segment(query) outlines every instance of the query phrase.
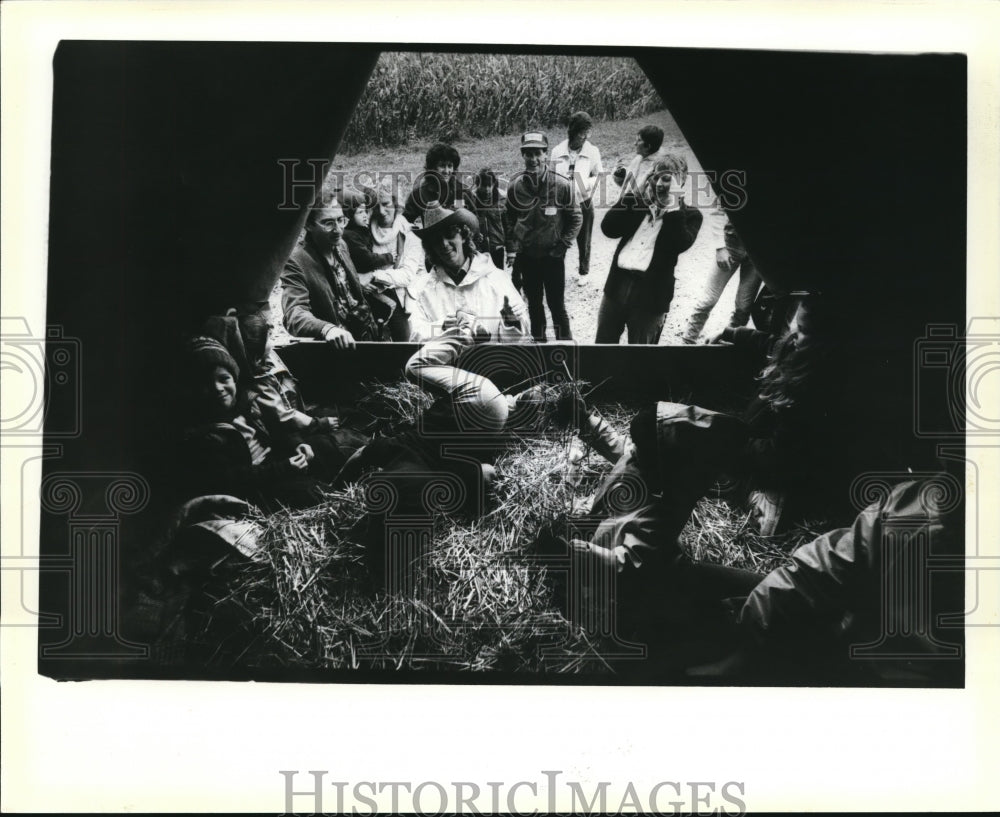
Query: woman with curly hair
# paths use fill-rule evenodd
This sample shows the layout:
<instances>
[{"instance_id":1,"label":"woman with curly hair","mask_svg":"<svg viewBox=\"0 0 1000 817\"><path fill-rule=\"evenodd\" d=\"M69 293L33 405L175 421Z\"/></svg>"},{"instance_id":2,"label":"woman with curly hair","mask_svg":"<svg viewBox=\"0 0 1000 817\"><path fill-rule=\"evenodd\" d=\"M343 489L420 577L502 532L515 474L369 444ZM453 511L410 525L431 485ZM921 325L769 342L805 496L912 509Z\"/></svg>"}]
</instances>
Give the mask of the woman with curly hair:
<instances>
[{"instance_id":1,"label":"woman with curly hair","mask_svg":"<svg viewBox=\"0 0 1000 817\"><path fill-rule=\"evenodd\" d=\"M457 209L470 206L470 195L456 175L460 164L459 152L451 145L440 142L431 146L426 155L424 172L419 174L403 209L403 217L412 224L421 219L428 208L437 205L450 209Z\"/></svg>"}]
</instances>

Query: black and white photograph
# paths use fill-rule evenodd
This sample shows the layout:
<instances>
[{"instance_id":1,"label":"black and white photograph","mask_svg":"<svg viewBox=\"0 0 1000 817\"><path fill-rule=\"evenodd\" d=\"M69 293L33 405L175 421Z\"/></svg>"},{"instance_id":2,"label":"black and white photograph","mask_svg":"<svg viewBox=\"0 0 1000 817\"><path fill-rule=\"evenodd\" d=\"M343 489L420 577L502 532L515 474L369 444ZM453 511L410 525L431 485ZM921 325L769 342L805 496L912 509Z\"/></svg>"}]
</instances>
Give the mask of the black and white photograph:
<instances>
[{"instance_id":1,"label":"black and white photograph","mask_svg":"<svg viewBox=\"0 0 1000 817\"><path fill-rule=\"evenodd\" d=\"M59 682L156 682L164 691L196 681L244 690L357 689L396 698L429 686L504 696L515 689L617 696L709 687L737 702L753 691L961 694L969 686L968 640L988 624L989 595L976 580L984 507L977 447L1000 433L991 382L1000 321L971 297L970 56L958 49L739 47L727 43L577 44L549 29L503 44L470 24L460 40L340 35L334 27L310 38L62 36L52 50L46 190L44 323L3 309L4 455L37 478L38 519L20 512L21 549L4 539L20 588L37 588L6 623L37 630L37 676ZM740 782L718 777L713 805L734 814L755 805ZM756 730L767 712L745 712Z\"/></svg>"},{"instance_id":2,"label":"black and white photograph","mask_svg":"<svg viewBox=\"0 0 1000 817\"><path fill-rule=\"evenodd\" d=\"M51 388L50 435L75 410L85 430L46 466L42 487L42 545L88 574L42 572L42 599L71 611L43 642L41 672L76 676L93 650L97 676L367 680L398 673L409 682L962 686L963 536L963 396L934 386L963 374L955 343L965 323L965 57L947 54L875 55L687 49L453 48L393 44L62 41L55 56L48 325L61 327L68 382ZM75 478L66 461L78 457L89 473ZM911 366L916 343L930 364Z\"/></svg>"}]
</instances>

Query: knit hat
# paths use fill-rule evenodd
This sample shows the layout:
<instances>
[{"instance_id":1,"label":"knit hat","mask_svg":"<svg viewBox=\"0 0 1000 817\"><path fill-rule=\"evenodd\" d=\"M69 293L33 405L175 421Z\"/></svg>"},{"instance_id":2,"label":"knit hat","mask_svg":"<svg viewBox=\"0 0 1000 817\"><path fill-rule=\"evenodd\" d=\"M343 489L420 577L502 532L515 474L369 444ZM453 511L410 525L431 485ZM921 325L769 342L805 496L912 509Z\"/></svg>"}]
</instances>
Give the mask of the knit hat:
<instances>
[{"instance_id":1,"label":"knit hat","mask_svg":"<svg viewBox=\"0 0 1000 817\"><path fill-rule=\"evenodd\" d=\"M186 354L195 369L203 370L221 366L229 371L235 380L239 379L240 369L233 357L222 343L214 338L203 336L197 336L189 340L185 348Z\"/></svg>"},{"instance_id":2,"label":"knit hat","mask_svg":"<svg viewBox=\"0 0 1000 817\"><path fill-rule=\"evenodd\" d=\"M206 319L202 325L199 335L217 340L229 354L237 367L237 371L249 372L250 368L235 309L231 309L224 315L213 315Z\"/></svg>"},{"instance_id":3,"label":"knit hat","mask_svg":"<svg viewBox=\"0 0 1000 817\"><path fill-rule=\"evenodd\" d=\"M467 208L460 208L456 210L451 210L442 206L439 201L433 201L428 203L423 215L423 225L421 229L413 228L413 234L421 238L429 237L453 225L467 226L475 233L479 231L479 218Z\"/></svg>"}]
</instances>

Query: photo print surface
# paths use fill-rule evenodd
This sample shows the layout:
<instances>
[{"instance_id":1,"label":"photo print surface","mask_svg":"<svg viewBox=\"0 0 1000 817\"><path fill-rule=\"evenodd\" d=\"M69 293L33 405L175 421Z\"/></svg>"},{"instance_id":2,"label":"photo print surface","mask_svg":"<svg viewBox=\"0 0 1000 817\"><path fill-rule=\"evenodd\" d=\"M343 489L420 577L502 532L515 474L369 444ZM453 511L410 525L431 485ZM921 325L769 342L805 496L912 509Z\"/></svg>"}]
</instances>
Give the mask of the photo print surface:
<instances>
[{"instance_id":1,"label":"photo print surface","mask_svg":"<svg viewBox=\"0 0 1000 817\"><path fill-rule=\"evenodd\" d=\"M448 683L871 686L963 686L964 404L960 391L965 365L966 60L962 55L373 44L62 41L54 61L45 438L62 452L43 463L40 673L61 679L115 677Z\"/></svg>"}]
</instances>

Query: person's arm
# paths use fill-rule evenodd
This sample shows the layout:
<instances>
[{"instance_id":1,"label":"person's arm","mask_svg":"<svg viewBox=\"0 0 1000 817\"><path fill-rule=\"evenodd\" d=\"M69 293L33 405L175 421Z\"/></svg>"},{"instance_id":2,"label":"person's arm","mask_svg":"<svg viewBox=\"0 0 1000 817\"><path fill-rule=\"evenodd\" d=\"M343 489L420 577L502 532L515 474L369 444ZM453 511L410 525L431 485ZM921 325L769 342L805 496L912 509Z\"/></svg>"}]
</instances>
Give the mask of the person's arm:
<instances>
[{"instance_id":1,"label":"person's arm","mask_svg":"<svg viewBox=\"0 0 1000 817\"><path fill-rule=\"evenodd\" d=\"M296 337L324 339L330 331L342 328L335 323L318 319L313 315L311 305L311 295L304 271L291 257L286 263L281 277L282 289L281 299L284 325L289 334Z\"/></svg>"},{"instance_id":2,"label":"person's arm","mask_svg":"<svg viewBox=\"0 0 1000 817\"><path fill-rule=\"evenodd\" d=\"M373 280L384 285L400 288L410 287L416 280L418 274L423 267L424 261L421 241L410 230L402 233L404 239L402 250L394 268L379 270L374 273Z\"/></svg>"},{"instance_id":3,"label":"person's arm","mask_svg":"<svg viewBox=\"0 0 1000 817\"><path fill-rule=\"evenodd\" d=\"M557 251L560 256L564 255L567 250L572 247L581 228L583 220L582 211L574 189L570 184L568 194L570 201L561 208L562 223L563 227Z\"/></svg>"},{"instance_id":4,"label":"person's arm","mask_svg":"<svg viewBox=\"0 0 1000 817\"><path fill-rule=\"evenodd\" d=\"M648 211L634 194L626 193L617 203L607 210L601 222L601 231L609 238L618 239L635 232L638 224Z\"/></svg>"},{"instance_id":5,"label":"person's arm","mask_svg":"<svg viewBox=\"0 0 1000 817\"><path fill-rule=\"evenodd\" d=\"M594 178L600 177L604 172L600 150L595 146L593 146L593 159L590 176Z\"/></svg>"},{"instance_id":6,"label":"person's arm","mask_svg":"<svg viewBox=\"0 0 1000 817\"><path fill-rule=\"evenodd\" d=\"M583 575L594 575L593 570L613 571L618 574L630 573L640 570L644 572L661 570L680 555L681 551L676 541L677 529L659 508L656 499L650 498L632 510L609 517L601 522L591 541L575 539L571 542L575 556L590 562L590 571L585 570Z\"/></svg>"},{"instance_id":7,"label":"person's arm","mask_svg":"<svg viewBox=\"0 0 1000 817\"><path fill-rule=\"evenodd\" d=\"M755 360L759 359L759 363L755 368L759 370L763 366L775 340L769 333L746 326L740 327L726 327L709 342L714 343L727 343L737 347L748 356L752 356Z\"/></svg>"},{"instance_id":8,"label":"person's arm","mask_svg":"<svg viewBox=\"0 0 1000 817\"><path fill-rule=\"evenodd\" d=\"M503 305L500 311L500 318L497 331L497 341L504 343L516 343L525 342L530 336L530 330L527 309L520 295L508 278L504 276L501 280L501 293Z\"/></svg>"},{"instance_id":9,"label":"person's arm","mask_svg":"<svg viewBox=\"0 0 1000 817\"><path fill-rule=\"evenodd\" d=\"M520 201L519 196L523 196L518 182L514 181L509 187L504 209L506 220L505 228L506 236L506 248L509 262L520 250L520 232L518 228L522 214L516 204Z\"/></svg>"},{"instance_id":10,"label":"person's arm","mask_svg":"<svg viewBox=\"0 0 1000 817\"><path fill-rule=\"evenodd\" d=\"M684 252L692 246L696 239L702 223L702 213L696 208L682 207L678 210L667 214L663 218L664 222L662 230L668 231L666 239L677 254Z\"/></svg>"},{"instance_id":11,"label":"person's arm","mask_svg":"<svg viewBox=\"0 0 1000 817\"><path fill-rule=\"evenodd\" d=\"M348 247L352 263L359 275L388 267L391 268L393 264L393 257L391 253L376 253L367 247L365 237L358 231L352 229L344 231L343 238Z\"/></svg>"},{"instance_id":12,"label":"person's arm","mask_svg":"<svg viewBox=\"0 0 1000 817\"><path fill-rule=\"evenodd\" d=\"M833 530L798 548L792 555L792 562L769 573L747 598L739 615L739 624L753 642L762 644L775 643L794 634L831 634L853 610L874 600L865 598L866 580L873 579L873 570L882 569L875 559L881 545L882 530L880 506L876 503L861 512L850 527Z\"/></svg>"},{"instance_id":13,"label":"person's arm","mask_svg":"<svg viewBox=\"0 0 1000 817\"><path fill-rule=\"evenodd\" d=\"M185 481L185 490L192 495L227 494L246 498L256 491L267 493L271 487L299 472L286 457L270 456L257 466L251 464L249 450L239 430L227 423L218 423L188 433L181 443L181 461L185 464L188 475Z\"/></svg>"},{"instance_id":14,"label":"person's arm","mask_svg":"<svg viewBox=\"0 0 1000 817\"><path fill-rule=\"evenodd\" d=\"M423 292L420 297L412 302L410 314L411 342L423 343L440 334L441 322L435 322L428 313L427 302Z\"/></svg>"},{"instance_id":15,"label":"person's arm","mask_svg":"<svg viewBox=\"0 0 1000 817\"><path fill-rule=\"evenodd\" d=\"M279 378L275 373L268 372L254 377L254 390L257 396L256 402L260 409L261 416L273 437L279 437L291 442L289 447L294 449L302 441L301 434L315 429L318 423L317 419L293 406L286 397ZM272 351L271 355L277 354Z\"/></svg>"}]
</instances>

